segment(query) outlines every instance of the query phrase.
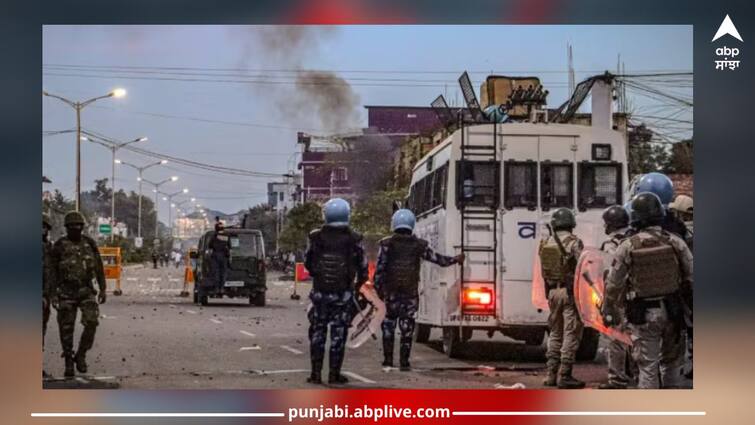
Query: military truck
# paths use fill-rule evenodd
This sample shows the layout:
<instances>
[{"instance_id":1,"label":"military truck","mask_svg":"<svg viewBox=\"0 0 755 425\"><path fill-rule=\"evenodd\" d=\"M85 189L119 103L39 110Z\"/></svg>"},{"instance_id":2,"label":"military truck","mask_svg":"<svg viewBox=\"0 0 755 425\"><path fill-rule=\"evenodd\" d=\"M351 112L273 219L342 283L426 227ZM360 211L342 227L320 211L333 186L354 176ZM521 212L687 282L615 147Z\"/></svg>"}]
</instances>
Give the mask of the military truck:
<instances>
[{"instance_id":1,"label":"military truck","mask_svg":"<svg viewBox=\"0 0 755 425\"><path fill-rule=\"evenodd\" d=\"M230 250L225 278L221 283L217 277L210 242L215 235L215 231L208 231L199 240L196 252L190 255L197 261L194 270L195 281L194 290L194 304L208 305L209 299L226 297L231 298L248 298L251 305L258 306L264 306L266 301L266 277L264 243L262 234L259 230L236 228L231 227L221 230L219 236L227 238Z\"/></svg>"}]
</instances>

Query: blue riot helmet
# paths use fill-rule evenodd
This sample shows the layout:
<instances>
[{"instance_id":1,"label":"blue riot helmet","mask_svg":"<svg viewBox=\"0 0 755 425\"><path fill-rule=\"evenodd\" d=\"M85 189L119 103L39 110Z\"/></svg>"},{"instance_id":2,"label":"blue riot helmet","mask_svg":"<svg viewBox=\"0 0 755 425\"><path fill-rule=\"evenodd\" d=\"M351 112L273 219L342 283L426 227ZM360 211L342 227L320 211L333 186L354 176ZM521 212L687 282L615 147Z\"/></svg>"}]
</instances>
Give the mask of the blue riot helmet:
<instances>
[{"instance_id":1,"label":"blue riot helmet","mask_svg":"<svg viewBox=\"0 0 755 425\"><path fill-rule=\"evenodd\" d=\"M323 205L323 217L326 225L337 227L349 226L350 208L348 202L340 198L332 198Z\"/></svg>"},{"instance_id":2,"label":"blue riot helmet","mask_svg":"<svg viewBox=\"0 0 755 425\"><path fill-rule=\"evenodd\" d=\"M642 176L639 181L636 187L636 193L649 192L656 194L665 208L672 200L673 202L674 194L673 184L669 178L664 174L656 172L652 172Z\"/></svg>"},{"instance_id":3,"label":"blue riot helmet","mask_svg":"<svg viewBox=\"0 0 755 425\"><path fill-rule=\"evenodd\" d=\"M399 229L406 229L410 231L413 231L416 221L415 216L411 210L405 209L399 209L393 214L392 219L392 230L395 231Z\"/></svg>"}]
</instances>

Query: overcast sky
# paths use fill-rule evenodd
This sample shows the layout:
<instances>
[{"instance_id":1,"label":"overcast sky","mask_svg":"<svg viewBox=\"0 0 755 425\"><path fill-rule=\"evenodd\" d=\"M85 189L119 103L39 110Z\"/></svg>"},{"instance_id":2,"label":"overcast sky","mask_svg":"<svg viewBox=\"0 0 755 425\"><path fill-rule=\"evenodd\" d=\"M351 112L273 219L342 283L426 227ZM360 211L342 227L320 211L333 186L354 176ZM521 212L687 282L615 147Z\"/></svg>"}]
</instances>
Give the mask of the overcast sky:
<instances>
[{"instance_id":1,"label":"overcast sky","mask_svg":"<svg viewBox=\"0 0 755 425\"><path fill-rule=\"evenodd\" d=\"M207 163L262 172L286 173L292 153L296 152L296 131L328 133L333 124L323 122L312 102L296 94L293 69L331 70L351 84L358 115L343 127L366 126L365 105L426 105L442 92L452 101L458 94L456 79L462 71L469 70L476 88L490 71L500 74L528 74L539 76L550 93L547 103L554 108L567 97L566 43L572 43L577 80L603 70L615 70L619 53L628 72L692 70L692 27L684 26L427 26L360 26L292 28L204 26L46 26L43 30L43 86L46 91L76 100L87 100L121 86L129 92L125 98L100 100L82 112L82 127L125 141L148 135L145 149ZM208 207L230 213L265 201L266 178L231 176L169 165L148 170L145 177L157 181L176 174L181 180L164 188L171 193L186 187ZM74 134L43 137L43 173L66 195L73 198L75 161ZM82 144L82 189L92 188L94 178L110 177L110 151L91 143ZM43 130L67 130L75 127L74 110L54 99L43 97ZM127 190L137 189L136 172L128 168L117 168L116 185ZM117 156L131 162L142 164L152 160L123 150ZM167 210L163 202L159 218L166 222ZM106 69L112 66L137 68ZM145 196L152 194L145 185Z\"/></svg>"}]
</instances>

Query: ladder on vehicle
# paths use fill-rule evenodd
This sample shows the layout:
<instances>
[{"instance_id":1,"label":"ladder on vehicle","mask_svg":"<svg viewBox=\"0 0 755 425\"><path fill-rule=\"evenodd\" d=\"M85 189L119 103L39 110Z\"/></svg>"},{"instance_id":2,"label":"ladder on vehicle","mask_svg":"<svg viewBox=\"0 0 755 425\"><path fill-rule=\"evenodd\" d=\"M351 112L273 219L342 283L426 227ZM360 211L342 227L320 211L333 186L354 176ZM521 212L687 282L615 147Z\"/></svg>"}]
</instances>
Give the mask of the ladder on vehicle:
<instances>
[{"instance_id":1,"label":"ladder on vehicle","mask_svg":"<svg viewBox=\"0 0 755 425\"><path fill-rule=\"evenodd\" d=\"M492 205L469 205L462 194L458 207L460 213L461 239L461 253L467 257L465 263L479 256L485 256L486 260L492 255L492 264L490 264L493 282L497 279L498 265L498 211L500 203L500 192L499 188L500 176L500 168L498 154L498 123L492 123L493 131L493 143L484 145L477 143L472 143L468 134L468 130L465 126L464 116L460 113L459 126L461 130L461 154L462 168L469 162L477 163L490 162L496 164L492 184L480 184L477 178L471 186L462 181L459 190L471 189L475 199L478 193L492 194L493 198ZM470 245L466 234L470 226L475 224L488 224L492 231L491 245ZM463 297L466 283L470 281L480 282L479 278L470 280L473 276L465 276L462 269L460 289L460 306L463 306ZM493 314L495 314L496 304L493 299ZM461 318L463 322L463 310Z\"/></svg>"}]
</instances>

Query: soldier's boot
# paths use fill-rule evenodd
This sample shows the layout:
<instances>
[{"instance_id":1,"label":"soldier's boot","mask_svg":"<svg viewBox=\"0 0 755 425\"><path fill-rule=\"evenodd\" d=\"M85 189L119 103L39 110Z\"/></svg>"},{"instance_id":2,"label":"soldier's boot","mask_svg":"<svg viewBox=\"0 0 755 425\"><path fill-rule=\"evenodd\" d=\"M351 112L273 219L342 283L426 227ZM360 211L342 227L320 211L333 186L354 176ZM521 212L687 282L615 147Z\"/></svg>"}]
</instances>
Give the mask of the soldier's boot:
<instances>
[{"instance_id":1,"label":"soldier's boot","mask_svg":"<svg viewBox=\"0 0 755 425\"><path fill-rule=\"evenodd\" d=\"M394 340L387 340L383 339L383 346L384 360L381 366L388 367L393 367L393 358Z\"/></svg>"},{"instance_id":2,"label":"soldier's boot","mask_svg":"<svg viewBox=\"0 0 755 425\"><path fill-rule=\"evenodd\" d=\"M557 385L559 365L558 363L553 363L549 362L547 366L547 378L543 381L543 385L547 387L556 387Z\"/></svg>"},{"instance_id":3,"label":"soldier's boot","mask_svg":"<svg viewBox=\"0 0 755 425\"><path fill-rule=\"evenodd\" d=\"M68 378L75 376L74 365L74 358L72 353L68 352L63 354L62 357L64 357L65 363L65 368L64 375L67 379Z\"/></svg>"},{"instance_id":4,"label":"soldier's boot","mask_svg":"<svg viewBox=\"0 0 755 425\"><path fill-rule=\"evenodd\" d=\"M581 381L577 379L572 376L572 365L568 365L562 364L559 370L559 375L557 385L558 389L580 389L585 387L585 382Z\"/></svg>"},{"instance_id":5,"label":"soldier's boot","mask_svg":"<svg viewBox=\"0 0 755 425\"><path fill-rule=\"evenodd\" d=\"M411 347L406 344L401 344L400 351L400 371L411 371L411 366L409 360Z\"/></svg>"},{"instance_id":6,"label":"soldier's boot","mask_svg":"<svg viewBox=\"0 0 755 425\"><path fill-rule=\"evenodd\" d=\"M322 360L312 360L312 370L310 376L306 381L313 384L322 384L321 372L323 364Z\"/></svg>"},{"instance_id":7,"label":"soldier's boot","mask_svg":"<svg viewBox=\"0 0 755 425\"><path fill-rule=\"evenodd\" d=\"M349 382L349 381L345 376L340 373L340 368L338 369L334 369L330 370L329 374L328 383L331 384L345 384Z\"/></svg>"},{"instance_id":8,"label":"soldier's boot","mask_svg":"<svg viewBox=\"0 0 755 425\"><path fill-rule=\"evenodd\" d=\"M86 361L86 351L79 349L74 357L75 365L79 373L87 373L88 367Z\"/></svg>"}]
</instances>

